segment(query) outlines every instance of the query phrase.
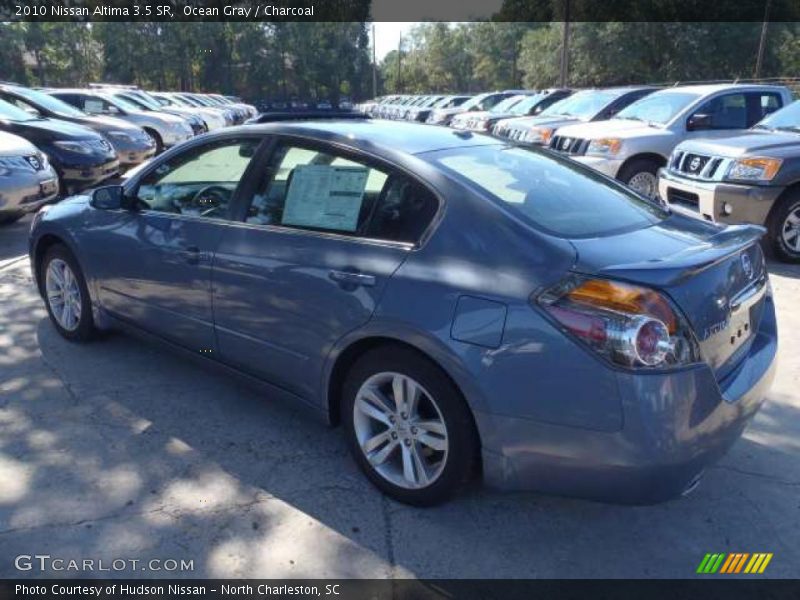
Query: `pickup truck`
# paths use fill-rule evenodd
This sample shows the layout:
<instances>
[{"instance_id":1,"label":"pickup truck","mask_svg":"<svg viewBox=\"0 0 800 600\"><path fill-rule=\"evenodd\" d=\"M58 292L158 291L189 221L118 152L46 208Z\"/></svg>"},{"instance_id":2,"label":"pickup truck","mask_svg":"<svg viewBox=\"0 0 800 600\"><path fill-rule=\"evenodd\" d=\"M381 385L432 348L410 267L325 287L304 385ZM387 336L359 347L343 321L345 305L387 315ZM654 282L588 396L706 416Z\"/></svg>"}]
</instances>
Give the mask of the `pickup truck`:
<instances>
[{"instance_id":1,"label":"pickup truck","mask_svg":"<svg viewBox=\"0 0 800 600\"><path fill-rule=\"evenodd\" d=\"M622 182L644 195L655 199L658 192L658 169L665 166L674 148L681 142L692 139L732 137L748 129L768 115L791 102L791 93L786 87L773 85L733 84L683 85L655 92L631 104L610 120L570 125L559 129L550 141L550 148Z\"/></svg>"},{"instance_id":2,"label":"pickup truck","mask_svg":"<svg viewBox=\"0 0 800 600\"><path fill-rule=\"evenodd\" d=\"M659 195L673 210L714 222L733 223L752 223L768 227L767 240L778 258L788 262L800 262L800 100L770 115L744 134L722 140L690 140L678 145L664 168L659 171Z\"/></svg>"}]
</instances>

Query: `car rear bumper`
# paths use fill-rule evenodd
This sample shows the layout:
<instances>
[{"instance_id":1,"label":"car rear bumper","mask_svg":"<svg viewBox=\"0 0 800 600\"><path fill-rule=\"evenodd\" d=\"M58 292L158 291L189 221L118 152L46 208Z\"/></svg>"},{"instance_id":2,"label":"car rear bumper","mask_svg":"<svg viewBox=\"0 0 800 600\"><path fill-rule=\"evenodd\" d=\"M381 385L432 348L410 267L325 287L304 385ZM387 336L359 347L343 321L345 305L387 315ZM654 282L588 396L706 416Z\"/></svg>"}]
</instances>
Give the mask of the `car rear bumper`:
<instances>
[{"instance_id":1,"label":"car rear bumper","mask_svg":"<svg viewBox=\"0 0 800 600\"><path fill-rule=\"evenodd\" d=\"M484 479L489 486L505 489L523 489L628 504L649 504L674 498L693 488L706 468L720 458L738 438L761 405L774 377L777 349L774 309L771 298L759 331L754 339L747 357L724 379L717 381L709 367L703 365L676 372L635 375L619 372L618 383L625 422L618 432L604 432L549 424L531 420L496 415L476 414L476 420L482 434Z\"/></svg>"},{"instance_id":2,"label":"car rear bumper","mask_svg":"<svg viewBox=\"0 0 800 600\"><path fill-rule=\"evenodd\" d=\"M715 222L732 223L750 223L764 225L775 201L786 188L711 182L695 181L677 177L662 169L659 173L659 196L675 211Z\"/></svg>"}]
</instances>

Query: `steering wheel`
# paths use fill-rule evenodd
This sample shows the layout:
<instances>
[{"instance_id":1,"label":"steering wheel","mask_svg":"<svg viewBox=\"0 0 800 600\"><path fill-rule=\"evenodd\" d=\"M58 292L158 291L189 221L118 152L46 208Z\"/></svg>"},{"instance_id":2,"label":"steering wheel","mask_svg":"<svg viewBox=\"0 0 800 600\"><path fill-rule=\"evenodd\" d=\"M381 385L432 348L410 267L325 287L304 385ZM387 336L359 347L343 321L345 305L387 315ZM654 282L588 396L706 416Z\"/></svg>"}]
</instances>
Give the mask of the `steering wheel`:
<instances>
[{"instance_id":1,"label":"steering wheel","mask_svg":"<svg viewBox=\"0 0 800 600\"><path fill-rule=\"evenodd\" d=\"M190 207L199 211L201 216L208 216L227 204L230 197L230 190L221 185L216 184L212 184L202 188L195 193L189 203Z\"/></svg>"}]
</instances>

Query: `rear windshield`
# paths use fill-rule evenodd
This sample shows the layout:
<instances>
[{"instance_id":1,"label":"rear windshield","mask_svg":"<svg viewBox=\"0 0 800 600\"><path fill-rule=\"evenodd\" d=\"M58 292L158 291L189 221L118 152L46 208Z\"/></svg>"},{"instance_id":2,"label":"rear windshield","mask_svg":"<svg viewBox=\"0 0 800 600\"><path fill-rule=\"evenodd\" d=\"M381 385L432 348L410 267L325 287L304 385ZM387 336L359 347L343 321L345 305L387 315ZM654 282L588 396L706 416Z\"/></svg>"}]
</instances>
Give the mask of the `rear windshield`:
<instances>
[{"instance_id":1,"label":"rear windshield","mask_svg":"<svg viewBox=\"0 0 800 600\"><path fill-rule=\"evenodd\" d=\"M565 238L596 237L649 226L668 216L661 208L622 187L609 182L599 174L558 157L538 151L496 145L443 150L429 153L425 157L454 178L481 192L487 193L539 229L556 236Z\"/></svg>"}]
</instances>

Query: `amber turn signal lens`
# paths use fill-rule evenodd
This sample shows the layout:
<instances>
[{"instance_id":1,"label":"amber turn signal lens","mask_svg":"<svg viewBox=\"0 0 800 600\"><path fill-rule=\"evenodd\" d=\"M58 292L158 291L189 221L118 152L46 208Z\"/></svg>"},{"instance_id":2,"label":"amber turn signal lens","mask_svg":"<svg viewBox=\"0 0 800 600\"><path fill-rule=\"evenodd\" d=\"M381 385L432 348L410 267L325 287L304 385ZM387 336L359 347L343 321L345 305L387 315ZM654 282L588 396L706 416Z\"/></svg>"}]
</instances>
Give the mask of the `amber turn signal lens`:
<instances>
[{"instance_id":1,"label":"amber turn signal lens","mask_svg":"<svg viewBox=\"0 0 800 600\"><path fill-rule=\"evenodd\" d=\"M649 289L631 285L597 279L587 280L568 294L568 298L574 302L632 314L638 314L650 316L659 320L665 324L670 334L674 334L677 330L677 318L667 301L658 293Z\"/></svg>"}]
</instances>

